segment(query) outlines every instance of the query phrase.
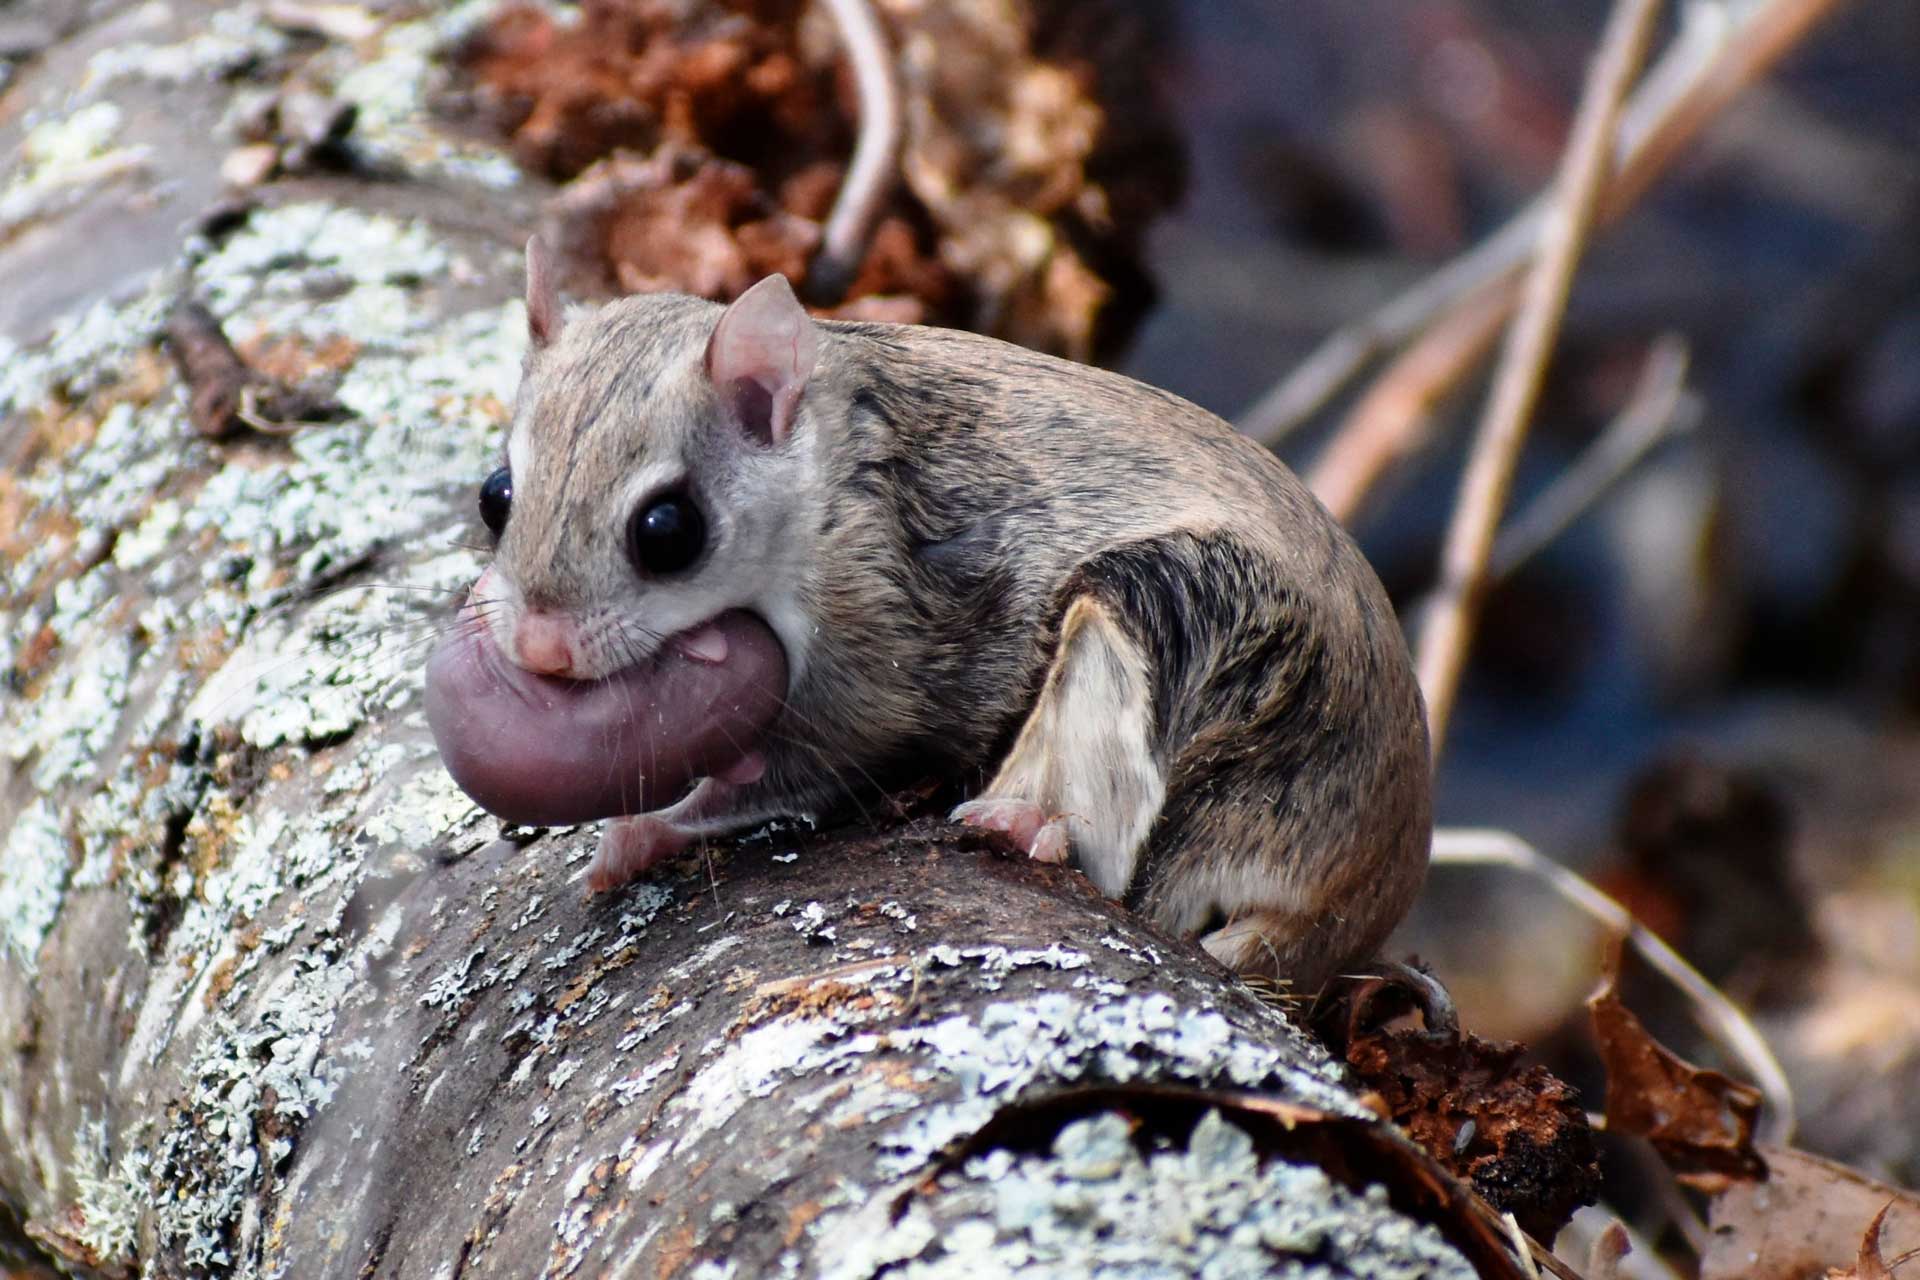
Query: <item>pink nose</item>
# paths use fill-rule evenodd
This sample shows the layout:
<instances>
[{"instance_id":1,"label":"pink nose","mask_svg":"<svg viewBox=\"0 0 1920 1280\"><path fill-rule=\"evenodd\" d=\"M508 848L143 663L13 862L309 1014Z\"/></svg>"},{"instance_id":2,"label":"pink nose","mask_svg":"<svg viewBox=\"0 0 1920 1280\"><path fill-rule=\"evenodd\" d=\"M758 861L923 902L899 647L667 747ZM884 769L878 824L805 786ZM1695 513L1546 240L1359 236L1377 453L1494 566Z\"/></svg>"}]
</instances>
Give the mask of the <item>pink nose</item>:
<instances>
[{"instance_id":1,"label":"pink nose","mask_svg":"<svg viewBox=\"0 0 1920 1280\"><path fill-rule=\"evenodd\" d=\"M516 662L523 668L537 674L557 676L571 675L576 667L572 638L572 625L564 620L540 613L529 612L522 615L515 626L514 641Z\"/></svg>"}]
</instances>

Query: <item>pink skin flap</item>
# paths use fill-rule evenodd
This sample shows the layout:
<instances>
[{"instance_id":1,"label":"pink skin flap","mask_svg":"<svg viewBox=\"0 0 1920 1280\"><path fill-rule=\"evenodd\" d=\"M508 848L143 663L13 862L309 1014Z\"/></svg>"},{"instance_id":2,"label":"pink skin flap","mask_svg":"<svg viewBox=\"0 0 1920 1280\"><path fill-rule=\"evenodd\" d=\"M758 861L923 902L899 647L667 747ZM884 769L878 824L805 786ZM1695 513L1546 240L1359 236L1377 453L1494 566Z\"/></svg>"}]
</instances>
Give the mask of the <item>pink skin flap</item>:
<instances>
[{"instance_id":1,"label":"pink skin flap","mask_svg":"<svg viewBox=\"0 0 1920 1280\"><path fill-rule=\"evenodd\" d=\"M481 806L507 821L529 825L565 825L646 812L673 803L695 778L727 773L753 752L783 704L788 674L783 648L766 624L748 612L726 612L711 623L727 641L723 662L697 662L669 643L645 663L590 682L534 674L509 661L468 607L427 664L426 713L444 763L457 783Z\"/></svg>"}]
</instances>

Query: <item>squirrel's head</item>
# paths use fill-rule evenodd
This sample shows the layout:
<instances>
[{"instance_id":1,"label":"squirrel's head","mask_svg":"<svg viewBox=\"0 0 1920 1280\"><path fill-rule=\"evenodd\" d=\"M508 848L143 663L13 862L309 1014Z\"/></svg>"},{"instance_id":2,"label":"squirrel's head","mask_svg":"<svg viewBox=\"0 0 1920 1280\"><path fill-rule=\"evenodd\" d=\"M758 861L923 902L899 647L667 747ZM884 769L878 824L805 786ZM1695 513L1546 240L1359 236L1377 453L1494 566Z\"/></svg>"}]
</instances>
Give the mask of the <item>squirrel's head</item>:
<instances>
[{"instance_id":1,"label":"squirrel's head","mask_svg":"<svg viewBox=\"0 0 1920 1280\"><path fill-rule=\"evenodd\" d=\"M624 667L728 610L754 611L781 636L797 669L807 634L796 594L814 550L819 520L818 424L807 395L819 355L820 334L783 276L766 277L726 308L669 294L633 297L563 321L546 258L537 241L530 245L527 300L530 346L504 462L480 487L480 509L495 543L493 632L504 653L532 671L587 680Z\"/></svg>"},{"instance_id":2,"label":"squirrel's head","mask_svg":"<svg viewBox=\"0 0 1920 1280\"><path fill-rule=\"evenodd\" d=\"M818 430L805 395L818 358L819 333L782 276L768 277L726 308L676 295L632 297L563 322L547 259L537 241L529 246L527 305L530 343L503 464L481 483L478 503L496 550L451 635L428 664L427 712L448 767L480 804L517 822L572 822L659 807L692 777L758 770L757 741L781 710L812 635L800 601L819 536Z\"/></svg>"}]
</instances>

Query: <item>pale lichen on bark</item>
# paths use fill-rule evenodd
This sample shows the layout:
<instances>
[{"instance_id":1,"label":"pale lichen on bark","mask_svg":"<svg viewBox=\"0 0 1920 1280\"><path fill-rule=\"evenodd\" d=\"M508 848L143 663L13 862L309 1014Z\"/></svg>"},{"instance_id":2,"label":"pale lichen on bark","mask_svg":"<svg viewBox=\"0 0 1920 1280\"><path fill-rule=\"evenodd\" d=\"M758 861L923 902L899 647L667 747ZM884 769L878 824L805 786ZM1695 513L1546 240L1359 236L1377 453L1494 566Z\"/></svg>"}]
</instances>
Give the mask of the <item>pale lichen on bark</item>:
<instances>
[{"instance_id":1,"label":"pale lichen on bark","mask_svg":"<svg viewBox=\"0 0 1920 1280\"><path fill-rule=\"evenodd\" d=\"M0 720L8 756L39 798L11 823L0 875L0 929L30 967L72 887L136 887L129 938L150 942L151 984L120 1011L132 1026L119 1081L128 1085L190 1041L188 1124L167 1134L115 1134L112 1151L155 1143L155 1175L180 1180L155 1219L158 1239L181 1242L190 1265L222 1265L243 1194L258 1181L246 1158L259 1125L302 1120L327 1092L317 1048L351 973L352 956L327 942L362 855L381 844L416 849L478 817L439 770L417 714L417 654L432 604L449 598L479 567L447 498L485 468L517 375L522 317L517 303L425 323L419 281L451 262L422 227L340 208L305 204L264 213L192 269L189 288L230 305L229 331L355 341L361 350L338 390L354 419L298 434L278 457L270 446L219 453L192 438L171 382L142 377L165 298L151 292L119 310L97 309L12 366L6 413L39 416L40 460L13 478L46 536L6 568L7 634L56 656L46 672L27 675ZM387 583L306 603L305 595L397 546L410 548ZM297 942L311 962L256 993L251 972ZM194 1176L201 1141L213 1142L212 1179ZM9 1138L23 1148L27 1116L7 1108ZM296 761L317 776L278 786ZM267 1166L285 1157L285 1138L266 1143ZM78 561L51 592L35 585ZM274 765L289 746L321 751ZM121 1237L103 1230L87 1242L105 1248ZM215 1034L190 1039L209 1014ZM393 732L360 733L371 717Z\"/></svg>"},{"instance_id":2,"label":"pale lichen on bark","mask_svg":"<svg viewBox=\"0 0 1920 1280\"><path fill-rule=\"evenodd\" d=\"M1387 1210L1248 1146L1219 1118L1123 1151L1106 1104L1029 1137L1031 1150L964 1150L1012 1108L1136 1085L1255 1091L1355 1121L1367 1117L1323 1052L1189 947L1160 937L1059 870L1012 861L934 822L873 838L782 829L674 864L623 892L588 902L580 883L593 834L504 831L456 790L438 765L420 710L419 666L439 620L480 566L471 487L495 462L524 344L515 238L355 207L371 188L342 179L331 194L258 209L219 237L167 241L150 279L69 312L45 339L0 350L0 509L19 518L0 532L0 630L10 668L0 734L0 1192L101 1264L166 1275L926 1274L1028 1264L1061 1275L1091 1221L1130 1231L1142 1268L1183 1258L1230 1276L1263 1260L1308 1275L1397 1275L1395 1259L1441 1259L1444 1248ZM359 104L359 142L395 185L425 175L476 200L512 176L497 152L440 134L420 103L441 75L436 49L491 9L470 3L349 42L291 42L250 8L153 7L117 15L145 48L94 33L81 84L34 107L32 161L0 194L35 216L164 154L129 135L170 123L118 93L193 91L231 114L241 81L301 69ZM202 440L157 335L179 296L203 301L242 349L287 351L333 374L346 417L281 439ZM1142 1219L1180 1187L1184 1213Z\"/></svg>"},{"instance_id":3,"label":"pale lichen on bark","mask_svg":"<svg viewBox=\"0 0 1920 1280\"><path fill-rule=\"evenodd\" d=\"M1141 1155L1129 1116L1109 1111L1067 1124L1043 1153L1022 1155L999 1148L941 1176L932 1194L865 1234L842 1233L843 1250L821 1272L827 1276L865 1277L885 1267L904 1280L968 1280L981 1276L1136 1277L1191 1275L1217 1280L1317 1274L1452 1280L1474 1274L1433 1228L1409 1223L1376 1198L1349 1192L1316 1167L1259 1157L1251 1138L1211 1111L1196 1125L1185 1149L1171 1144Z\"/></svg>"}]
</instances>

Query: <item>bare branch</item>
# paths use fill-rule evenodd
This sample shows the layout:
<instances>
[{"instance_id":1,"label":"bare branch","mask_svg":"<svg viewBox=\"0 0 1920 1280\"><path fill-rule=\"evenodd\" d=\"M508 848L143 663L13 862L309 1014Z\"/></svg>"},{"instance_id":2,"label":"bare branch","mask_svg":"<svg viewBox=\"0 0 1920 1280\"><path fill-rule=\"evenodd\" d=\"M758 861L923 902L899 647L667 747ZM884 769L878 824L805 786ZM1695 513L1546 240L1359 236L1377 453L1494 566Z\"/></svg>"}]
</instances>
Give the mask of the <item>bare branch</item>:
<instances>
[{"instance_id":1,"label":"bare branch","mask_svg":"<svg viewBox=\"0 0 1920 1280\"><path fill-rule=\"evenodd\" d=\"M1540 495L1502 528L1492 551L1488 575L1495 581L1504 579L1547 546L1590 509L1662 441L1691 430L1701 415L1701 402L1684 387L1690 357L1685 341L1670 333L1654 343L1637 386L1626 405L1588 449Z\"/></svg>"},{"instance_id":2,"label":"bare branch","mask_svg":"<svg viewBox=\"0 0 1920 1280\"><path fill-rule=\"evenodd\" d=\"M1440 402L1459 384L1497 337L1509 300L1498 287L1441 318L1383 372L1356 405L1306 477L1310 490L1339 520L1351 526L1382 476L1410 455L1429 445ZM1627 403L1597 438L1553 484L1499 531L1489 569L1492 580L1503 580L1562 535L1664 441L1693 429L1702 414L1701 402L1683 386L1689 358L1683 339L1669 334L1654 344L1639 382Z\"/></svg>"},{"instance_id":3,"label":"bare branch","mask_svg":"<svg viewBox=\"0 0 1920 1280\"><path fill-rule=\"evenodd\" d=\"M1533 1243L1519 1225L1517 1219L1510 1211L1501 1215L1517 1258L1531 1280L1541 1280L1539 1269L1535 1262Z\"/></svg>"},{"instance_id":4,"label":"bare branch","mask_svg":"<svg viewBox=\"0 0 1920 1280\"><path fill-rule=\"evenodd\" d=\"M1615 147L1617 177L1601 210L1607 224L1624 214L1683 149L1743 90L1765 74L1842 2L1838 0L1691 0L1680 37L1670 45L1623 109ZM1446 313L1495 283L1515 280L1536 249L1546 204L1535 200L1487 240L1371 314L1339 330L1240 417L1241 430L1268 445L1277 443L1332 399L1375 358L1402 345Z\"/></svg>"},{"instance_id":5,"label":"bare branch","mask_svg":"<svg viewBox=\"0 0 1920 1280\"><path fill-rule=\"evenodd\" d=\"M1651 70L1620 116L1615 182L1606 195L1603 216L1609 223L1632 206L1677 157L1730 103L1804 40L1817 23L1839 7L1842 0L1692 0L1683 7L1681 33L1663 58Z\"/></svg>"},{"instance_id":6,"label":"bare branch","mask_svg":"<svg viewBox=\"0 0 1920 1280\"><path fill-rule=\"evenodd\" d=\"M1238 419L1240 430L1271 447L1277 445L1341 391L1376 357L1401 345L1433 323L1437 315L1466 306L1468 300L1493 287L1515 283L1536 242L1540 209L1531 205L1498 232L1373 313L1337 331Z\"/></svg>"},{"instance_id":7,"label":"bare branch","mask_svg":"<svg viewBox=\"0 0 1920 1280\"><path fill-rule=\"evenodd\" d=\"M1339 521L1350 525L1380 477L1395 464L1428 443L1437 407L1494 345L1510 313L1511 288L1503 282L1470 296L1466 303L1443 315L1395 360L1354 407L1306 478L1310 489Z\"/></svg>"},{"instance_id":8,"label":"bare branch","mask_svg":"<svg viewBox=\"0 0 1920 1280\"><path fill-rule=\"evenodd\" d=\"M1619 0L1611 15L1587 83L1540 236L1539 256L1526 282L1521 309L1509 334L1487 411L1462 482L1461 493L1442 553L1440 586L1419 640L1417 660L1436 757L1440 751L1488 576L1489 559L1517 461L1559 329L1571 283L1613 159L1612 141L1628 86L1641 63L1659 8L1659 0Z\"/></svg>"},{"instance_id":9,"label":"bare branch","mask_svg":"<svg viewBox=\"0 0 1920 1280\"><path fill-rule=\"evenodd\" d=\"M856 82L859 104L859 133L846 176L825 225L822 246L811 265L808 293L814 297L838 301L854 278L865 255L872 229L896 180L904 118L896 64L870 0L820 0L837 25Z\"/></svg>"}]
</instances>

